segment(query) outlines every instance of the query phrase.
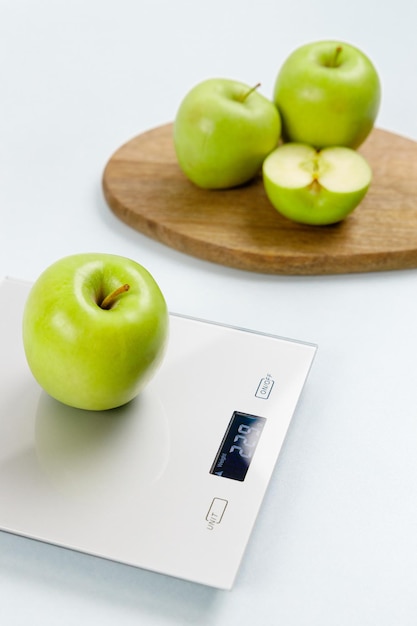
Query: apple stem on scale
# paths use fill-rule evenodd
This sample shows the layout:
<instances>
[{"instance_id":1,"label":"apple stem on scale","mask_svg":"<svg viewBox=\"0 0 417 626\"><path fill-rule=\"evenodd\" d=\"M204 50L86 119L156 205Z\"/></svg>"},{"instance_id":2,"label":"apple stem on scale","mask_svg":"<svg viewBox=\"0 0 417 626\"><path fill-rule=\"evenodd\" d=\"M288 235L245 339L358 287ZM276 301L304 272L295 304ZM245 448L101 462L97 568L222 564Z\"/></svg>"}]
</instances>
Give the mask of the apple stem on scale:
<instances>
[{"instance_id":1,"label":"apple stem on scale","mask_svg":"<svg viewBox=\"0 0 417 626\"><path fill-rule=\"evenodd\" d=\"M105 297L99 305L103 309L107 310L111 308L119 296L123 293L129 290L130 288L129 284L123 284Z\"/></svg>"}]
</instances>

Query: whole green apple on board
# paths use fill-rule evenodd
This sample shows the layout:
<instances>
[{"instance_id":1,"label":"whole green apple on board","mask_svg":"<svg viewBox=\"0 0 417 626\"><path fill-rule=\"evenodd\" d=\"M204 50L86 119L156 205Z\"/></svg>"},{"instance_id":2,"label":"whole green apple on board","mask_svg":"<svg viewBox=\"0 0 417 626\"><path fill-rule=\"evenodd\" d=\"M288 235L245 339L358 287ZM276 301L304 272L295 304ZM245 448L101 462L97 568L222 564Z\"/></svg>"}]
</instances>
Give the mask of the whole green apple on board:
<instances>
[{"instance_id":1,"label":"whole green apple on board","mask_svg":"<svg viewBox=\"0 0 417 626\"><path fill-rule=\"evenodd\" d=\"M306 143L318 148L333 146L359 147L372 130L379 109L381 97L381 88L378 74L370 59L360 50L349 44L337 41L318 41L301 46L289 55L279 70L274 89L274 101L280 112L283 126L283 137L285 141Z\"/></svg>"},{"instance_id":2,"label":"whole green apple on board","mask_svg":"<svg viewBox=\"0 0 417 626\"><path fill-rule=\"evenodd\" d=\"M258 92L258 85L252 88L240 82L222 78L205 80L194 87L186 94L179 107L174 123L174 145L179 165L187 177L197 186L207 189L221 189L234 187L246 183L259 173L264 159L278 144L281 133L281 120L274 103Z\"/></svg>"},{"instance_id":3,"label":"whole green apple on board","mask_svg":"<svg viewBox=\"0 0 417 626\"><path fill-rule=\"evenodd\" d=\"M149 272L135 261L120 256L100 253L86 253L64 257L47 268L34 283L26 302L23 317L23 344L28 364L36 380L49 395L67 405L85 410L106 410L126 404L140 392L152 377L162 361L169 334L169 318L165 299L159 287Z\"/></svg>"}]
</instances>

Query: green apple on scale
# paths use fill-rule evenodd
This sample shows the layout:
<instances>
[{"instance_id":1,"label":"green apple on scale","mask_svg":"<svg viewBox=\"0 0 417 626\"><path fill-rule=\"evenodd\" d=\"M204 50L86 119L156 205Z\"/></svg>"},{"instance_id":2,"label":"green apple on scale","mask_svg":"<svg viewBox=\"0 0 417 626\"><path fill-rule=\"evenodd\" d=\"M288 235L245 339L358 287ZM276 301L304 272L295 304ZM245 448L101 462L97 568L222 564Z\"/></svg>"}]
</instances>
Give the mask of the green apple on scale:
<instances>
[{"instance_id":1,"label":"green apple on scale","mask_svg":"<svg viewBox=\"0 0 417 626\"><path fill-rule=\"evenodd\" d=\"M174 121L174 145L179 165L188 179L201 188L210 189L227 189L247 183L259 173L264 159L278 144L281 133L281 122L279 113L273 102L258 92L259 85L252 87L238 81L224 78L212 78L201 82L192 88L181 102Z\"/></svg>"},{"instance_id":2,"label":"green apple on scale","mask_svg":"<svg viewBox=\"0 0 417 626\"><path fill-rule=\"evenodd\" d=\"M333 146L346 146L355 149L361 145L372 130L379 110L381 95L381 87L378 74L371 60L360 50L354 46L343 42L330 40L308 43L294 50L284 62L277 76L274 88L274 101L281 114L283 137L285 141L309 144L317 148Z\"/></svg>"},{"instance_id":3,"label":"green apple on scale","mask_svg":"<svg viewBox=\"0 0 417 626\"><path fill-rule=\"evenodd\" d=\"M331 147L319 150L309 145L290 142L280 146L265 159L263 166L263 180L266 194L273 206L284 216L296 222L313 225L327 225L342 221L356 208L366 194L372 179L371 169L365 158L355 150L345 147Z\"/></svg>"},{"instance_id":4,"label":"green apple on scale","mask_svg":"<svg viewBox=\"0 0 417 626\"><path fill-rule=\"evenodd\" d=\"M23 343L28 365L38 383L50 396L67 405L86 410L106 410L125 404L137 396L155 373L163 359L169 332L169 318L164 297L159 287L149 272L135 261L117 255L98 253L85 253L64 257L47 268L35 282L26 301L23 318Z\"/></svg>"}]
</instances>

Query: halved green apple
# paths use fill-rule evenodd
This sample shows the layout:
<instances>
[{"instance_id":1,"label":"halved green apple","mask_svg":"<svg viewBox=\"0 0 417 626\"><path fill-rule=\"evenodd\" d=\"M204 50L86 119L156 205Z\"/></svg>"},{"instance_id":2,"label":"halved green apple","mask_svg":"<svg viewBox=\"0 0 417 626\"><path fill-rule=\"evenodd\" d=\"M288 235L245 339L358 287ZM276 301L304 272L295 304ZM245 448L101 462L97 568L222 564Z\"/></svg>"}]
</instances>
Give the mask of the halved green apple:
<instances>
[{"instance_id":1,"label":"halved green apple","mask_svg":"<svg viewBox=\"0 0 417 626\"><path fill-rule=\"evenodd\" d=\"M270 201L279 213L296 222L314 225L325 225L340 222L356 208L367 193L372 177L372 170L365 158L355 150L345 147L333 147L317 150L310 145L290 142L279 146L263 162L263 180L266 193Z\"/></svg>"}]
</instances>

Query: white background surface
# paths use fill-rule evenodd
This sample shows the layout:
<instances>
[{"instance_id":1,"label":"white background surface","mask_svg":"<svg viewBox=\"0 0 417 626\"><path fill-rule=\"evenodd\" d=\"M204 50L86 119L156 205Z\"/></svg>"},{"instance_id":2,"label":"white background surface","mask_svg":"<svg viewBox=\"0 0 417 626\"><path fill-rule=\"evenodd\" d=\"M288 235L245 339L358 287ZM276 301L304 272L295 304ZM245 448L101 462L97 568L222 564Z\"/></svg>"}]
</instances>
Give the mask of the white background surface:
<instances>
[{"instance_id":1,"label":"white background surface","mask_svg":"<svg viewBox=\"0 0 417 626\"><path fill-rule=\"evenodd\" d=\"M319 38L341 38L362 48L373 59L382 79L384 96L377 126L417 140L417 41L415 34L417 11L414 0L380 4L375 0L278 2L233 0L187 1L135 0L0 0L0 274L33 280L49 263L69 253L100 250L132 257L149 269L165 292L169 310L318 343L319 351L287 438L233 592L222 592L0 533L0 618L2 625L132 625L217 624L307 626L415 626L417 619L417 328L417 271L314 277L264 276L221 267L180 254L131 230L115 218L104 202L101 190L102 170L115 149L138 133L172 120L182 96L194 83L217 74L254 84L261 80L263 93L270 96L278 67L293 48Z\"/></svg>"}]
</instances>

